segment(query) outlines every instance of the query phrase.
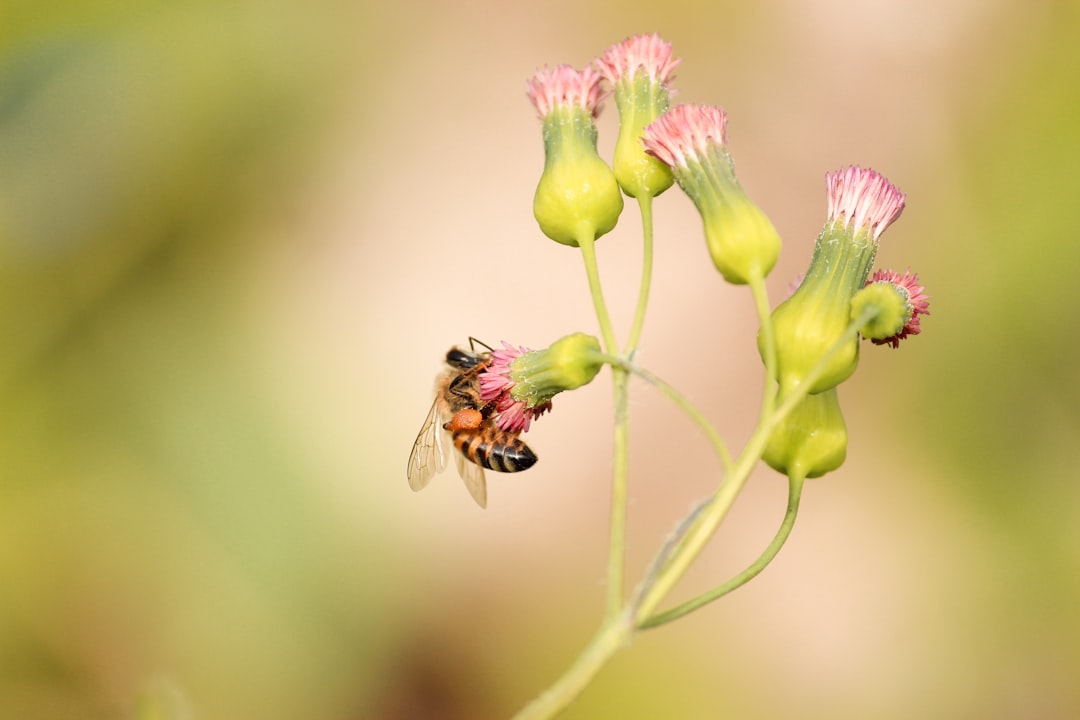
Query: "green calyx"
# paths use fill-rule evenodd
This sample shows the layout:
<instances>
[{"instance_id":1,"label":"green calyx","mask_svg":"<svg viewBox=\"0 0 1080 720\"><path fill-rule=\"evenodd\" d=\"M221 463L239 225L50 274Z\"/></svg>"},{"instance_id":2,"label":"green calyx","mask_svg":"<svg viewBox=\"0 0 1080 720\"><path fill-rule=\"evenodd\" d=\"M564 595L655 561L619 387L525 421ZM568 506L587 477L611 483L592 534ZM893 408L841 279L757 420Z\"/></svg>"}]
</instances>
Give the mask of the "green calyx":
<instances>
[{"instance_id":1,"label":"green calyx","mask_svg":"<svg viewBox=\"0 0 1080 720\"><path fill-rule=\"evenodd\" d=\"M774 430L764 451L763 460L772 468L787 475L808 478L819 477L840 467L846 458L847 438L846 427L839 404L837 390L833 389L804 397Z\"/></svg>"},{"instance_id":2,"label":"green calyx","mask_svg":"<svg viewBox=\"0 0 1080 720\"><path fill-rule=\"evenodd\" d=\"M810 266L801 284L794 294L774 310L772 317L777 349L778 371L781 394L801 385L813 369L824 360L843 337L851 321L852 299L865 283L877 249L877 244L868 232L854 233L839 221L826 227L817 240ZM829 358L823 372L814 382L808 392L817 393L833 388L851 376L858 364L859 350L858 339L853 336Z\"/></svg>"},{"instance_id":3,"label":"green calyx","mask_svg":"<svg viewBox=\"0 0 1080 720\"><path fill-rule=\"evenodd\" d=\"M516 383L511 389L511 396L525 403L529 407L535 407L549 401L560 392L581 387L592 381L603 367L601 346L598 339L584 333L575 333L560 339L546 349L529 352L512 361L510 376Z\"/></svg>"},{"instance_id":4,"label":"green calyx","mask_svg":"<svg viewBox=\"0 0 1080 720\"><path fill-rule=\"evenodd\" d=\"M577 247L582 233L597 238L613 229L623 208L623 199L613 171L599 156L596 148L597 132L591 116L587 111L576 107L560 107L548 114L543 123L545 167L534 196L534 215L545 235L559 243Z\"/></svg>"},{"instance_id":5,"label":"green calyx","mask_svg":"<svg viewBox=\"0 0 1080 720\"><path fill-rule=\"evenodd\" d=\"M872 317L859 330L861 335L868 339L884 340L900 333L911 318L913 311L908 293L903 289L889 282L874 282L859 290L852 300L851 316L852 321L866 314Z\"/></svg>"},{"instance_id":6,"label":"green calyx","mask_svg":"<svg viewBox=\"0 0 1080 720\"><path fill-rule=\"evenodd\" d=\"M615 175L621 188L629 197L657 196L670 187L675 180L671 170L665 163L646 153L641 141L646 126L655 120L668 109L671 94L662 84L651 81L646 73L638 72L630 79L621 79L615 86L615 98L620 118L620 128L615 147L613 166Z\"/></svg>"},{"instance_id":7,"label":"green calyx","mask_svg":"<svg viewBox=\"0 0 1080 720\"><path fill-rule=\"evenodd\" d=\"M723 146L715 145L700 162L692 161L688 167L677 170L676 178L682 188L693 201L702 217L708 250L715 266L726 280L734 284L748 284L754 278L763 279L772 270L778 258L781 246L780 237L769 219L747 196L738 181L731 156Z\"/></svg>"}]
</instances>

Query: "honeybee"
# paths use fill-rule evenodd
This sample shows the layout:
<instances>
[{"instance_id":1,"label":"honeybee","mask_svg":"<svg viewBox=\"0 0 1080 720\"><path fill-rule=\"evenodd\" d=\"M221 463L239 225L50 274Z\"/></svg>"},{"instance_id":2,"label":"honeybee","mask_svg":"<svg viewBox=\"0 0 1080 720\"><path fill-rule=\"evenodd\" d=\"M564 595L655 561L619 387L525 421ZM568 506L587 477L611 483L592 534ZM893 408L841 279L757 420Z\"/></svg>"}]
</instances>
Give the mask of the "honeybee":
<instances>
[{"instance_id":1,"label":"honeybee","mask_svg":"<svg viewBox=\"0 0 1080 720\"><path fill-rule=\"evenodd\" d=\"M416 492L427 486L433 476L446 467L449 443L456 447L455 459L458 472L470 494L480 507L487 507L487 492L484 468L500 472L519 472L536 464L537 456L519 437L520 433L503 430L496 423L494 401L483 403L480 394L480 374L491 363L491 348L470 337L470 353L457 347L448 351L445 359L447 367L437 381L434 401L414 444L408 462L407 476L411 488ZM478 353L474 350L477 343L486 347L487 351Z\"/></svg>"}]
</instances>

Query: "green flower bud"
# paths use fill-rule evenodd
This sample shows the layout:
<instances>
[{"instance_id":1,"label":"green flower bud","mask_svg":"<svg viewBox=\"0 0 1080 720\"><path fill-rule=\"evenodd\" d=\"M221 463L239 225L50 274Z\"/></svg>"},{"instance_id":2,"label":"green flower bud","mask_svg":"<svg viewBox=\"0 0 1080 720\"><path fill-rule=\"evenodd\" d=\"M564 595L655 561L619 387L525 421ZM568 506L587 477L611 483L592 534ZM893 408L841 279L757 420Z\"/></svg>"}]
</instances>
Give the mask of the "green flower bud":
<instances>
[{"instance_id":1,"label":"green flower bud","mask_svg":"<svg viewBox=\"0 0 1080 720\"><path fill-rule=\"evenodd\" d=\"M839 405L837 392L835 388L804 397L774 430L764 451L763 460L772 468L787 475L813 479L840 467L846 458L847 440L846 426Z\"/></svg>"},{"instance_id":2,"label":"green flower bud","mask_svg":"<svg viewBox=\"0 0 1080 720\"><path fill-rule=\"evenodd\" d=\"M921 330L920 316L928 314L929 298L925 293L925 287L919 284L917 275L909 271L902 273L889 270L877 270L868 283L867 290L872 286L881 285L889 288L903 299L905 318L904 325L891 335L885 334L889 321L882 322L874 328L865 328L860 332L877 345L889 345L895 349L899 347L900 342L910 336L920 334ZM856 295L856 303L865 290ZM853 301L853 318L858 317L855 310Z\"/></svg>"},{"instance_id":3,"label":"green flower bud","mask_svg":"<svg viewBox=\"0 0 1080 720\"><path fill-rule=\"evenodd\" d=\"M562 244L578 246L581 236L599 237L613 229L623 208L623 200L613 170L599 157L596 146L597 134L594 119L599 110L602 92L600 88L601 76L590 67L579 73L567 65L553 69L541 68L529 83L529 96L542 118L545 153L545 166L534 197L534 215L545 235Z\"/></svg>"},{"instance_id":4,"label":"green flower bud","mask_svg":"<svg viewBox=\"0 0 1080 720\"><path fill-rule=\"evenodd\" d=\"M499 414L498 423L504 430L525 431L533 418L550 409L552 398L560 392L578 388L591 382L603 366L601 346L595 337L582 333L575 333L560 339L546 349L533 351L503 343L504 349L493 351L490 364L480 376L481 400L494 403Z\"/></svg>"},{"instance_id":5,"label":"green flower bud","mask_svg":"<svg viewBox=\"0 0 1080 720\"><path fill-rule=\"evenodd\" d=\"M906 294L890 283L881 282L869 284L855 294L851 304L851 320L855 321L867 314L871 318L858 329L864 338L881 340L897 335L903 330L913 313Z\"/></svg>"},{"instance_id":6,"label":"green flower bud","mask_svg":"<svg viewBox=\"0 0 1080 720\"><path fill-rule=\"evenodd\" d=\"M668 83L673 71L681 60L671 58L671 44L663 41L658 34L634 36L611 47L596 62L597 68L614 89L614 95L620 118L620 131L616 142L613 166L616 177L624 192L631 197L656 197L674 183L674 176L668 165L646 152L641 140L645 128L668 109L670 98Z\"/></svg>"},{"instance_id":7,"label":"green flower bud","mask_svg":"<svg viewBox=\"0 0 1080 720\"><path fill-rule=\"evenodd\" d=\"M773 311L772 320L776 341L779 379L781 396L800 385L841 339L851 322L853 297L864 286L876 253L880 235L899 215L904 206L904 196L883 177L871 170L853 167L827 175L829 217L817 240L809 269L795 293ZM831 358L808 392L818 393L836 386L850 376L857 366L859 355L858 339L854 335ZM764 356L763 339L759 334L759 348Z\"/></svg>"},{"instance_id":8,"label":"green flower bud","mask_svg":"<svg viewBox=\"0 0 1080 720\"><path fill-rule=\"evenodd\" d=\"M754 278L765 278L775 264L781 248L780 237L766 215L750 201L735 176L734 163L726 147L726 115L722 109L706 106L679 105L670 110L646 128L643 142L647 150L671 167L680 186L693 201L703 219L707 245L714 264L726 280L734 284L746 284Z\"/></svg>"},{"instance_id":9,"label":"green flower bud","mask_svg":"<svg viewBox=\"0 0 1080 720\"><path fill-rule=\"evenodd\" d=\"M511 377L516 383L511 392L512 397L532 405L538 405L548 401L560 392L579 388L591 382L603 367L601 346L597 338L583 333L575 333L558 340L546 349L529 352L515 359L511 365Z\"/></svg>"}]
</instances>

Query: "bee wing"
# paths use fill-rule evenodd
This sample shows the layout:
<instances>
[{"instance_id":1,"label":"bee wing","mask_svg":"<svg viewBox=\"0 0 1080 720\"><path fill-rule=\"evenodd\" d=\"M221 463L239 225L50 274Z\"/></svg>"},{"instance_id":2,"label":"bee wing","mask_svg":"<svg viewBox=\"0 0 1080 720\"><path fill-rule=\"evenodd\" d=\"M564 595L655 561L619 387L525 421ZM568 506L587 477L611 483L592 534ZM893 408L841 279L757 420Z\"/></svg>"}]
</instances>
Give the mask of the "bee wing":
<instances>
[{"instance_id":1,"label":"bee wing","mask_svg":"<svg viewBox=\"0 0 1080 720\"><path fill-rule=\"evenodd\" d=\"M454 453L458 472L472 497L481 508L486 508L487 502L486 480L483 467L470 461L462 453Z\"/></svg>"},{"instance_id":2,"label":"bee wing","mask_svg":"<svg viewBox=\"0 0 1080 720\"><path fill-rule=\"evenodd\" d=\"M408 462L407 477L412 491L419 491L425 487L434 475L445 468L447 460L447 444L445 434L441 427L438 398L436 398L414 443Z\"/></svg>"}]
</instances>

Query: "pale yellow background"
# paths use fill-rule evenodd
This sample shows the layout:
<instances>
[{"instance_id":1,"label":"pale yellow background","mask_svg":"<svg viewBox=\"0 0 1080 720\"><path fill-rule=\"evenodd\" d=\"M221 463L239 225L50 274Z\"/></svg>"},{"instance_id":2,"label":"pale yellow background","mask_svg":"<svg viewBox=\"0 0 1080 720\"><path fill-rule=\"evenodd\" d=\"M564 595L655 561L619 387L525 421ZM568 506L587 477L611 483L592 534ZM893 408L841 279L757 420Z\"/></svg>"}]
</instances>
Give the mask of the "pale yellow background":
<instances>
[{"instance_id":1,"label":"pale yellow background","mask_svg":"<svg viewBox=\"0 0 1080 720\"><path fill-rule=\"evenodd\" d=\"M505 718L555 678L589 638L602 610L610 449L610 377L563 398L527 437L542 461L526 474L490 479L490 508L480 512L451 472L415 496L404 481L405 462L446 348L471 336L539 347L570 331L596 331L579 255L542 237L531 216L531 197L543 161L538 122L524 95L525 80L541 63L582 65L630 33L660 31L681 58L677 100L724 105L741 181L783 234L786 248L769 284L775 299L804 267L825 214L824 173L850 163L876 167L908 194L908 210L883 238L878 265L918 271L933 299L923 333L897 351L866 346L858 374L840 389L852 441L843 469L808 485L791 543L758 581L697 615L639 637L565 716L569 718L1068 718L1080 715L1080 486L1077 481L1080 188L1080 16L1071 2L555 2L15 2L0 9L0 718L173 717L213 720ZM693 205L675 189L658 199L655 288L639 360L691 396L737 448L753 424L761 376L748 293L720 282L707 257ZM636 579L675 520L716 483L719 466L691 425L644 384L633 386L629 576ZM785 481L761 468L680 597L722 581L758 554L783 515ZM606 292L624 337L638 278L640 237L633 204L598 247ZM616 124L612 102L600 118L601 150L609 156Z\"/></svg>"}]
</instances>

